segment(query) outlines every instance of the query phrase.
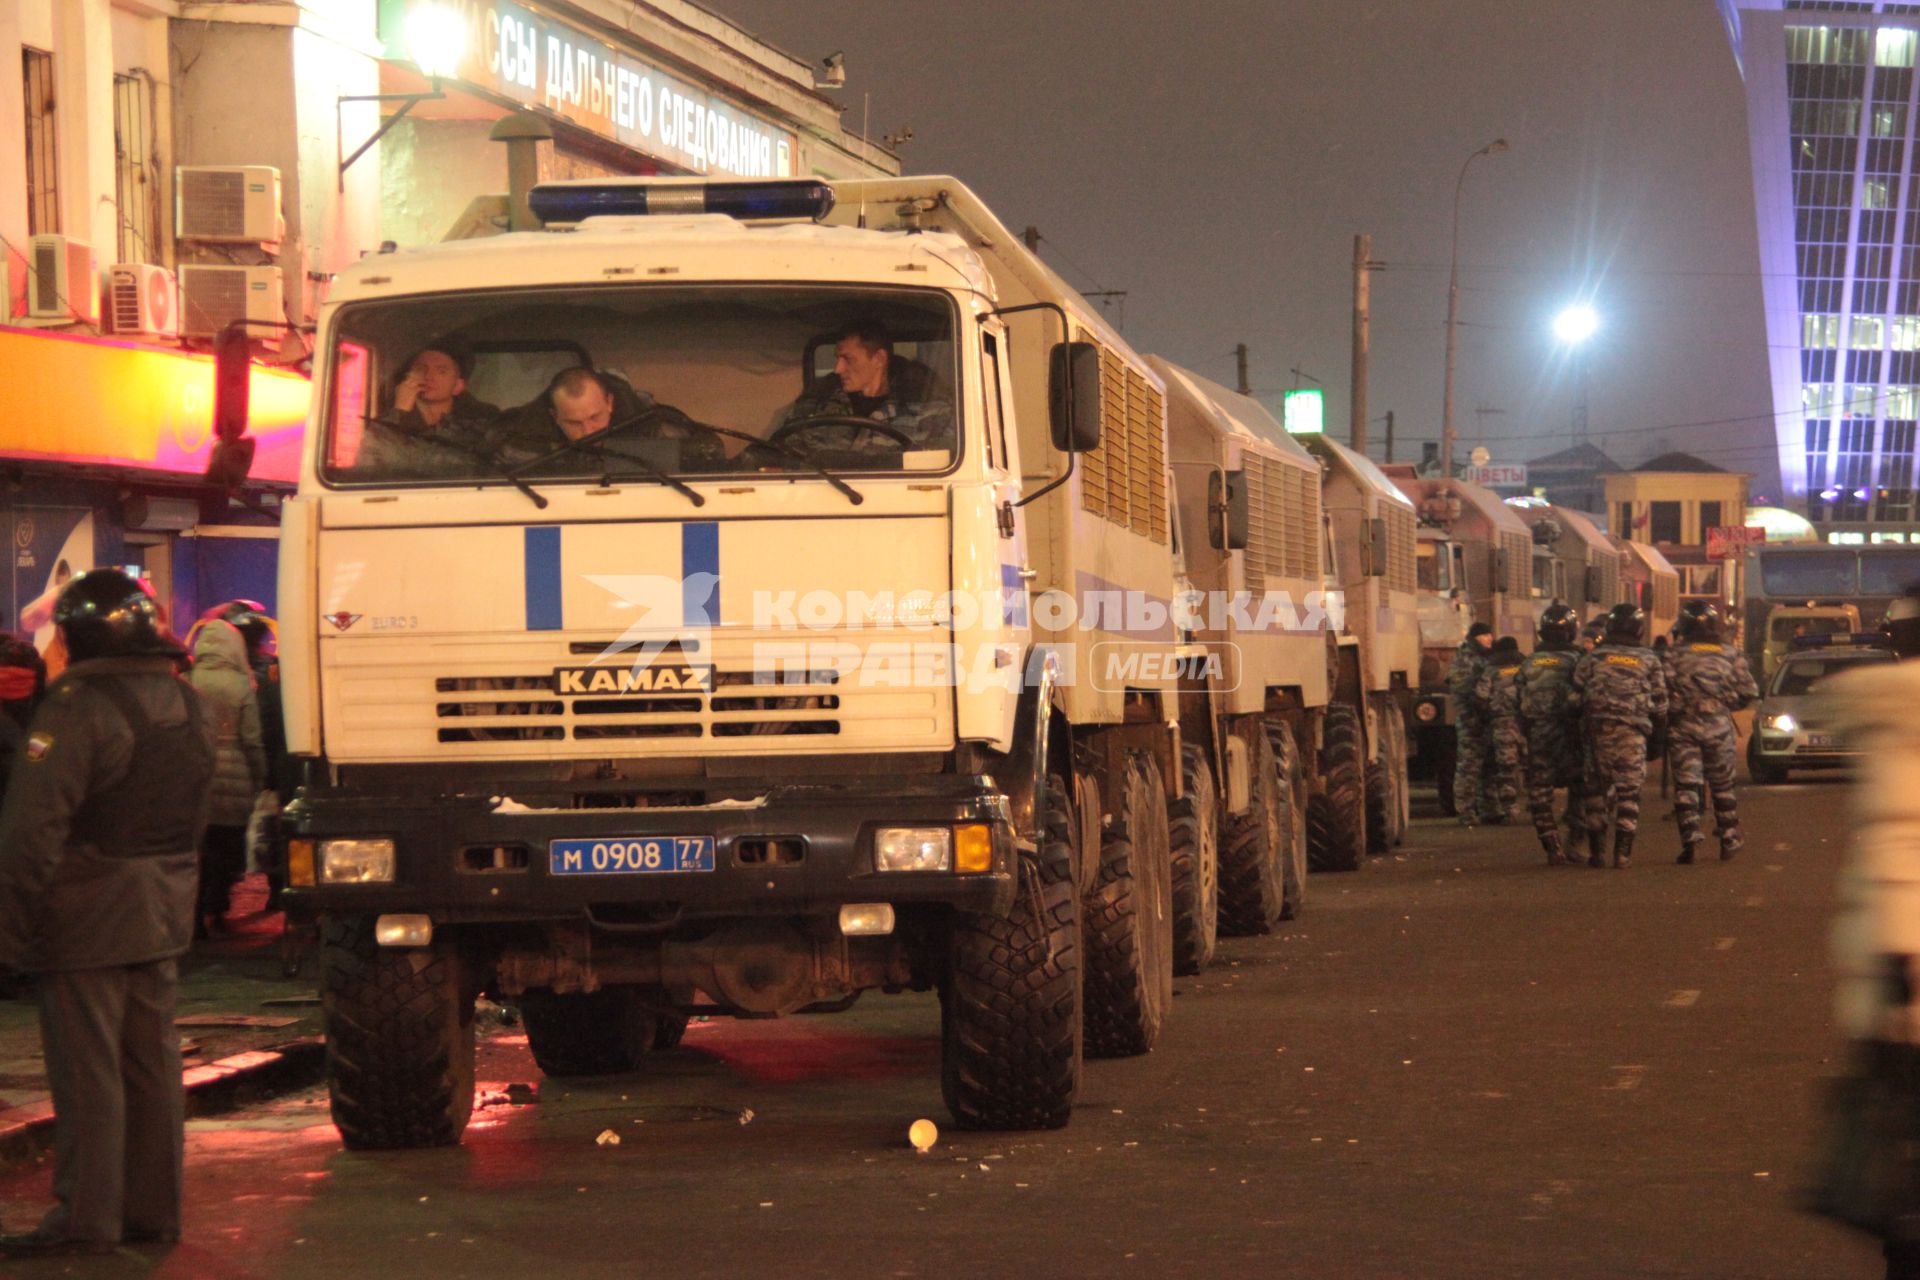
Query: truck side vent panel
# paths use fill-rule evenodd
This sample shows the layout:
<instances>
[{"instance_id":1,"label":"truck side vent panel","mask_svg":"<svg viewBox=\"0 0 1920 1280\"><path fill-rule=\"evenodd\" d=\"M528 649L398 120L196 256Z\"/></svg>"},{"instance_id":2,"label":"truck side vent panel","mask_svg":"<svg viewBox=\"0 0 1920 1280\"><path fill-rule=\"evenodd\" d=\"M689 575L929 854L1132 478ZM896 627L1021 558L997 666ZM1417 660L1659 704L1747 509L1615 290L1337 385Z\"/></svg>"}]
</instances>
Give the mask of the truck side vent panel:
<instances>
[{"instance_id":1,"label":"truck side vent panel","mask_svg":"<svg viewBox=\"0 0 1920 1280\"><path fill-rule=\"evenodd\" d=\"M1413 592L1417 586L1417 519L1411 510L1395 505L1389 505L1386 509L1388 548L1386 584L1390 590Z\"/></svg>"},{"instance_id":2,"label":"truck side vent panel","mask_svg":"<svg viewBox=\"0 0 1920 1280\"><path fill-rule=\"evenodd\" d=\"M1082 509L1161 544L1168 541L1168 501L1166 480L1164 397L1144 375L1113 351L1103 346L1100 350L1102 373L1102 438L1100 448L1080 458Z\"/></svg>"}]
</instances>

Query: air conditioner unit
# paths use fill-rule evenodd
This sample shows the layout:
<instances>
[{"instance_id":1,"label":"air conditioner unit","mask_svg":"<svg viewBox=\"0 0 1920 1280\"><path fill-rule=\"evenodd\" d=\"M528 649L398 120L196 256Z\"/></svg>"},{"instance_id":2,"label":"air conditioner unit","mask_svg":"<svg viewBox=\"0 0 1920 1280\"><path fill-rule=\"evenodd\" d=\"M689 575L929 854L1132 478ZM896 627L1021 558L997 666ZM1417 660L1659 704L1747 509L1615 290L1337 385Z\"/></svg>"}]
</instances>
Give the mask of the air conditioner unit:
<instances>
[{"instance_id":1,"label":"air conditioner unit","mask_svg":"<svg viewBox=\"0 0 1920 1280\"><path fill-rule=\"evenodd\" d=\"M107 308L110 330L117 334L140 334L169 337L179 333L179 319L177 285L173 273L165 268L145 263L119 263L109 268Z\"/></svg>"},{"instance_id":2,"label":"air conditioner unit","mask_svg":"<svg viewBox=\"0 0 1920 1280\"><path fill-rule=\"evenodd\" d=\"M27 317L32 320L72 323L95 323L99 317L99 280L93 253L89 246L59 234L42 234L29 237L29 266L27 288Z\"/></svg>"},{"instance_id":3,"label":"air conditioner unit","mask_svg":"<svg viewBox=\"0 0 1920 1280\"><path fill-rule=\"evenodd\" d=\"M187 336L214 337L230 323L242 320L285 325L282 270L273 266L182 265L179 269L182 320L181 331ZM256 330L256 336L269 338L272 334L264 329Z\"/></svg>"},{"instance_id":4,"label":"air conditioner unit","mask_svg":"<svg viewBox=\"0 0 1920 1280\"><path fill-rule=\"evenodd\" d=\"M267 166L181 166L176 168L176 237L181 240L228 243L277 244L284 236L284 222L281 212L281 181L278 169Z\"/></svg>"}]
</instances>

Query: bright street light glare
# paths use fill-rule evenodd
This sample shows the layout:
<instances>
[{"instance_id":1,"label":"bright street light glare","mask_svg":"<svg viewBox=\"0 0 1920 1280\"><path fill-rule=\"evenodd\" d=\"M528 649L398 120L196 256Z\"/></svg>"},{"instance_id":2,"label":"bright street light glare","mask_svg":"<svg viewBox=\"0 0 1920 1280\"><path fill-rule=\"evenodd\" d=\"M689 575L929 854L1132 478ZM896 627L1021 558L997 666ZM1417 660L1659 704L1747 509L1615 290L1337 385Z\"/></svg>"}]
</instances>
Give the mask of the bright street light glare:
<instances>
[{"instance_id":1,"label":"bright street light glare","mask_svg":"<svg viewBox=\"0 0 1920 1280\"><path fill-rule=\"evenodd\" d=\"M1581 303L1565 308L1553 320L1553 331L1560 341L1570 344L1578 344L1590 338L1599 328L1599 317L1592 307Z\"/></svg>"},{"instance_id":2,"label":"bright street light glare","mask_svg":"<svg viewBox=\"0 0 1920 1280\"><path fill-rule=\"evenodd\" d=\"M428 5L408 15L404 29L408 51L420 71L431 78L451 77L456 74L465 51L467 33L465 24L458 13L439 5Z\"/></svg>"}]
</instances>

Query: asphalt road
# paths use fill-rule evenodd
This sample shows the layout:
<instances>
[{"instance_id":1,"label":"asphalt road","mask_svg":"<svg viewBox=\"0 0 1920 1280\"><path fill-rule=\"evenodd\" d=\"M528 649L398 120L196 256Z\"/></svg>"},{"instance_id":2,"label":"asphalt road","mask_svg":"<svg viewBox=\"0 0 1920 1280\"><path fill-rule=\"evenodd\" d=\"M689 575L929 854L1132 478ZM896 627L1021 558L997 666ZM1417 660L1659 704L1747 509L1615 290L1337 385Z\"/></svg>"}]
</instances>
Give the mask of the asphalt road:
<instances>
[{"instance_id":1,"label":"asphalt road","mask_svg":"<svg viewBox=\"0 0 1920 1280\"><path fill-rule=\"evenodd\" d=\"M926 1156L905 1140L916 1117L945 1121L937 1086L937 1012L931 998L871 998L847 1015L700 1025L639 1077L541 1086L537 1103L486 1106L460 1149L375 1156L342 1152L318 1091L189 1126L190 1238L168 1256L133 1251L85 1263L15 1265L15 1273L203 1277L405 1275L943 1276L1288 1275L1304 1277L1867 1277L1879 1274L1873 1245L1799 1211L1822 1077L1837 1070L1839 1043L1829 1027L1825 929L1844 836L1843 785L1822 780L1747 794L1749 850L1733 863L1674 867L1677 842L1650 787L1641 853L1630 872L1546 868L1521 827L1473 831L1422 820L1403 850L1354 874L1314 876L1304 918L1274 938L1232 941L1207 976L1182 981L1164 1044L1144 1059L1093 1063L1071 1127L1039 1136L944 1133ZM520 1039L495 1028L480 1073L495 1084L540 1081ZM45 1170L0 1179L0 1216L21 1225L47 1191Z\"/></svg>"}]
</instances>

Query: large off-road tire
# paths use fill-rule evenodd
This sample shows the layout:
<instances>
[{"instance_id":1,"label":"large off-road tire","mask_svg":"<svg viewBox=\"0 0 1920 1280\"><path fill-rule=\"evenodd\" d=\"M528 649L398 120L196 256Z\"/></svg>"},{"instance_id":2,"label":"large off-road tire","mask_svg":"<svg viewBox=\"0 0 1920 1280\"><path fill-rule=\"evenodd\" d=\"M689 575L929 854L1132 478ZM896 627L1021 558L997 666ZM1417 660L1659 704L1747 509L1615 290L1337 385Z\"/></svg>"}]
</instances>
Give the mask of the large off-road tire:
<instances>
[{"instance_id":1,"label":"large off-road tire","mask_svg":"<svg viewBox=\"0 0 1920 1280\"><path fill-rule=\"evenodd\" d=\"M1321 786L1308 803L1307 816L1309 864L1315 870L1352 871L1363 863L1367 848L1364 785L1365 761L1358 712L1346 704L1331 704L1325 711L1320 759L1322 771Z\"/></svg>"},{"instance_id":2,"label":"large off-road tire","mask_svg":"<svg viewBox=\"0 0 1920 1280\"><path fill-rule=\"evenodd\" d=\"M1298 750L1290 726L1282 721L1270 721L1267 728L1267 736L1273 753L1278 796L1284 805L1279 824L1282 841L1279 858L1282 871L1283 899L1280 917L1283 921L1297 919L1304 907L1308 871L1305 808L1299 799L1302 790Z\"/></svg>"},{"instance_id":3,"label":"large off-road tire","mask_svg":"<svg viewBox=\"0 0 1920 1280\"><path fill-rule=\"evenodd\" d=\"M1174 924L1174 974L1187 975L1200 973L1212 959L1217 949L1219 893L1218 872L1218 800L1213 771L1205 748L1190 744L1183 749L1183 796L1170 807L1170 835Z\"/></svg>"},{"instance_id":4,"label":"large off-road tire","mask_svg":"<svg viewBox=\"0 0 1920 1280\"><path fill-rule=\"evenodd\" d=\"M1450 728L1444 728L1434 735L1436 758L1434 772L1440 811L1446 817L1457 817L1457 808L1454 792L1454 786L1458 754L1454 731Z\"/></svg>"},{"instance_id":5,"label":"large off-road tire","mask_svg":"<svg viewBox=\"0 0 1920 1280\"><path fill-rule=\"evenodd\" d=\"M1404 843L1411 826L1412 813L1408 731L1404 711L1396 704L1390 711L1389 721L1397 781L1398 803L1395 811L1392 845L1397 848Z\"/></svg>"},{"instance_id":6,"label":"large off-road tire","mask_svg":"<svg viewBox=\"0 0 1920 1280\"><path fill-rule=\"evenodd\" d=\"M972 1129L1055 1129L1067 1124L1081 1075L1083 1011L1080 899L1073 882L1076 824L1065 779L1051 777L1044 798L1042 838L1036 858L1020 858L1021 876L1013 911L1006 917L961 912L952 923L948 975L942 986L942 1086L946 1104L957 1122Z\"/></svg>"},{"instance_id":7,"label":"large off-road tire","mask_svg":"<svg viewBox=\"0 0 1920 1280\"><path fill-rule=\"evenodd\" d=\"M1098 1057L1124 1057L1152 1050L1172 1002L1173 924L1168 812L1160 768L1152 757L1140 752L1128 759L1123 777L1115 780L1094 888L1083 904L1082 920L1086 946L1085 993L1086 1053Z\"/></svg>"},{"instance_id":8,"label":"large off-road tire","mask_svg":"<svg viewBox=\"0 0 1920 1280\"><path fill-rule=\"evenodd\" d=\"M654 1049L663 1051L674 1049L681 1044L690 1021L687 1017L673 1013L663 1013L658 1015L657 1028L653 1044Z\"/></svg>"},{"instance_id":9,"label":"large off-road tire","mask_svg":"<svg viewBox=\"0 0 1920 1280\"><path fill-rule=\"evenodd\" d=\"M1283 857L1292 796L1281 796L1274 751L1267 733L1261 732L1246 741L1249 754L1249 805L1245 812L1230 819L1220 849L1220 931L1230 936L1249 936L1268 933L1281 918L1285 899L1285 875Z\"/></svg>"},{"instance_id":10,"label":"large off-road tire","mask_svg":"<svg viewBox=\"0 0 1920 1280\"><path fill-rule=\"evenodd\" d=\"M640 993L630 986L610 986L588 993L557 994L547 989L529 990L519 1000L531 1053L544 1075L557 1078L618 1074L633 1071L656 1044L660 1030L660 1015L641 1001Z\"/></svg>"},{"instance_id":11,"label":"large off-road tire","mask_svg":"<svg viewBox=\"0 0 1920 1280\"><path fill-rule=\"evenodd\" d=\"M1407 780L1403 735L1396 732L1400 716L1397 708L1387 705L1378 711L1375 718L1378 743L1375 760L1369 763L1366 772L1366 816L1368 853L1378 855L1387 853L1403 839L1405 828Z\"/></svg>"},{"instance_id":12,"label":"large off-road tire","mask_svg":"<svg viewBox=\"0 0 1920 1280\"><path fill-rule=\"evenodd\" d=\"M475 1050L474 995L466 980L458 951L440 939L426 948L382 948L375 943L371 917L323 918L320 965L331 1117L349 1150L379 1150L452 1145L457 1143L470 1117L473 1103Z\"/></svg>"}]
</instances>

